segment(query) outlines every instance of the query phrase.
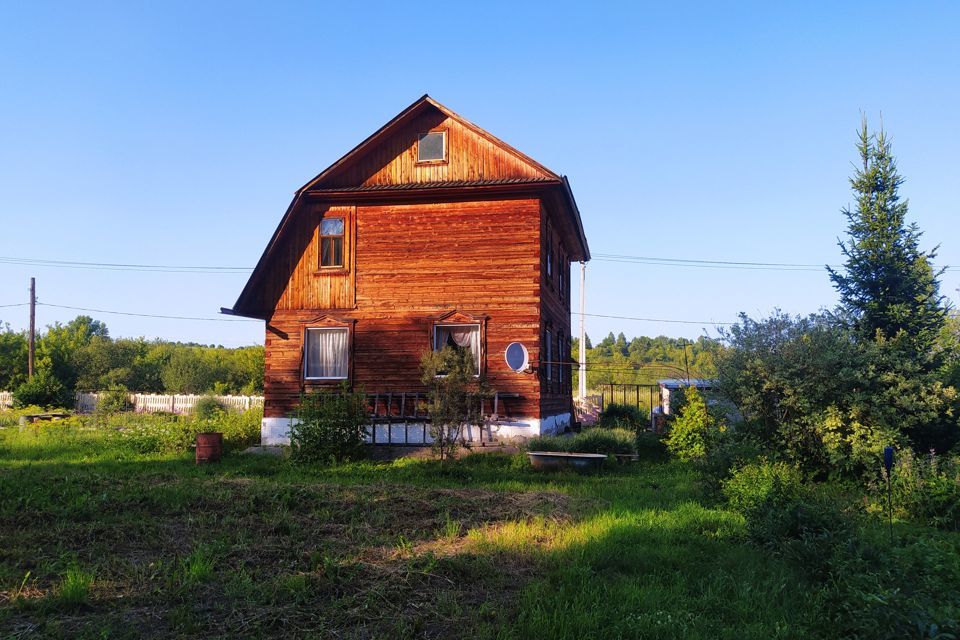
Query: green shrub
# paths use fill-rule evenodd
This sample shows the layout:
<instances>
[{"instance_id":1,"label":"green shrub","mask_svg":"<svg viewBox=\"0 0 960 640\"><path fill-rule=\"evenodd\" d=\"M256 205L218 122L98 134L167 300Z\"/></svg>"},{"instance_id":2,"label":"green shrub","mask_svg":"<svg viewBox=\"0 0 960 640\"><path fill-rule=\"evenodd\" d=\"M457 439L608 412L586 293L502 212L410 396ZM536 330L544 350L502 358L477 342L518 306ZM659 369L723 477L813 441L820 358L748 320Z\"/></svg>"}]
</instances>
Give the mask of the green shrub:
<instances>
[{"instance_id":1,"label":"green shrub","mask_svg":"<svg viewBox=\"0 0 960 640\"><path fill-rule=\"evenodd\" d=\"M701 459L698 464L702 486L709 496L720 496L723 482L729 477L733 470L755 461L760 457L762 452L761 447L747 435L736 429L729 429L724 432L720 433L709 449L705 458Z\"/></svg>"},{"instance_id":2,"label":"green shrub","mask_svg":"<svg viewBox=\"0 0 960 640\"><path fill-rule=\"evenodd\" d=\"M659 434L647 431L641 431L636 437L636 446L638 455L643 459L652 460L662 460L666 458L667 450L663 438Z\"/></svg>"},{"instance_id":3,"label":"green shrub","mask_svg":"<svg viewBox=\"0 0 960 640\"><path fill-rule=\"evenodd\" d=\"M918 455L907 449L898 453L897 460L891 474L891 485L893 508L898 516L924 525L956 531L960 531L960 458L956 455ZM885 514L887 507L886 482L878 481L871 485L872 500L871 511Z\"/></svg>"},{"instance_id":4,"label":"green shrub","mask_svg":"<svg viewBox=\"0 0 960 640\"><path fill-rule=\"evenodd\" d=\"M218 400L214 395L206 395L197 400L192 409L192 414L197 418L203 420L214 419L227 412L225 405Z\"/></svg>"},{"instance_id":5,"label":"green shrub","mask_svg":"<svg viewBox=\"0 0 960 640\"><path fill-rule=\"evenodd\" d=\"M613 454L636 454L636 445L635 434L631 431L620 429L599 429L595 428L586 430L574 436L541 436L530 439L527 443L526 448L531 451L539 451Z\"/></svg>"},{"instance_id":6,"label":"green shrub","mask_svg":"<svg viewBox=\"0 0 960 640\"><path fill-rule=\"evenodd\" d=\"M732 507L744 515L747 537L754 543L769 549L803 567L813 575L826 576L830 571L830 562L836 556L838 548L853 543L853 524L832 499L817 494L804 483L804 478L798 467L785 463L760 460L737 468L723 485L723 492Z\"/></svg>"},{"instance_id":7,"label":"green shrub","mask_svg":"<svg viewBox=\"0 0 960 640\"><path fill-rule=\"evenodd\" d=\"M719 434L726 430L710 412L703 396L696 388L690 387L685 390L685 403L670 427L665 442L669 451L683 461L700 460L706 457L712 440Z\"/></svg>"},{"instance_id":8,"label":"green shrub","mask_svg":"<svg viewBox=\"0 0 960 640\"><path fill-rule=\"evenodd\" d=\"M291 458L299 462L333 462L359 457L363 449L366 426L368 421L366 397L362 391L352 392L344 383L339 390L330 392L324 391L302 394L297 415L299 421L291 427Z\"/></svg>"},{"instance_id":9,"label":"green shrub","mask_svg":"<svg viewBox=\"0 0 960 640\"><path fill-rule=\"evenodd\" d=\"M463 429L468 425L480 424L483 418L482 411L483 401L492 396L484 375L476 376L477 366L470 350L445 347L439 351L427 351L422 354L420 363L421 381L427 388L427 410L430 416L430 432L432 439L432 448L442 460L451 456L461 444Z\"/></svg>"},{"instance_id":10,"label":"green shrub","mask_svg":"<svg viewBox=\"0 0 960 640\"><path fill-rule=\"evenodd\" d=\"M102 425L111 431L114 441L127 449L139 454L160 453L178 453L186 451L194 444L197 432L222 432L225 451L242 449L259 443L263 409L256 408L245 412L222 413L214 418L200 419L193 416L181 416L170 414L118 414L106 417Z\"/></svg>"},{"instance_id":11,"label":"green shrub","mask_svg":"<svg viewBox=\"0 0 960 640\"><path fill-rule=\"evenodd\" d=\"M723 493L731 507L748 517L753 513L762 509L783 507L800 499L804 489L804 479L798 468L783 462L773 462L763 459L736 469L723 484Z\"/></svg>"},{"instance_id":12,"label":"green shrub","mask_svg":"<svg viewBox=\"0 0 960 640\"><path fill-rule=\"evenodd\" d=\"M125 412L133 410L133 403L130 401L129 392L125 387L118 386L99 393L97 398L96 411L97 415L105 415Z\"/></svg>"},{"instance_id":13,"label":"green shrub","mask_svg":"<svg viewBox=\"0 0 960 640\"><path fill-rule=\"evenodd\" d=\"M73 394L50 372L45 369L41 369L30 379L18 387L13 391L14 407L19 408L34 405L45 407L66 408L72 408L74 404Z\"/></svg>"},{"instance_id":14,"label":"green shrub","mask_svg":"<svg viewBox=\"0 0 960 640\"><path fill-rule=\"evenodd\" d=\"M597 426L607 428L636 428L646 424L646 420L637 406L622 404L612 403L606 406L600 417L600 420Z\"/></svg>"}]
</instances>

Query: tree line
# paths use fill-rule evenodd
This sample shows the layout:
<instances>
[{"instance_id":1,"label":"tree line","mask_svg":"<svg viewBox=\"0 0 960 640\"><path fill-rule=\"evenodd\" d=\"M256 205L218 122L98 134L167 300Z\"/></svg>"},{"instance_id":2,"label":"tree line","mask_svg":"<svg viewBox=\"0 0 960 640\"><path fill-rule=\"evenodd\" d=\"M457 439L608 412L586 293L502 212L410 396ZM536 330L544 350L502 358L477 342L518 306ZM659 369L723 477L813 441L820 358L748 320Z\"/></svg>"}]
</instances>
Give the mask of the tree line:
<instances>
[{"instance_id":1,"label":"tree line","mask_svg":"<svg viewBox=\"0 0 960 640\"><path fill-rule=\"evenodd\" d=\"M28 337L25 331L12 331L6 324L0 332L0 390L18 391L33 404L71 406L74 392L120 389L141 393L172 393L259 394L263 392L264 348L260 346L233 348L138 338L112 338L103 322L81 314L66 324L54 323L38 334L36 339L34 379L28 380Z\"/></svg>"},{"instance_id":2,"label":"tree line","mask_svg":"<svg viewBox=\"0 0 960 640\"><path fill-rule=\"evenodd\" d=\"M703 335L695 340L662 336L654 337L638 336L628 340L623 331L616 335L611 332L595 346L588 335L585 336L587 375L587 389L592 390L608 384L653 384L662 378L712 377L716 371L716 357L725 348L720 341ZM571 355L575 361L579 356L579 338L573 337ZM579 368L573 364L573 388L578 388Z\"/></svg>"}]
</instances>

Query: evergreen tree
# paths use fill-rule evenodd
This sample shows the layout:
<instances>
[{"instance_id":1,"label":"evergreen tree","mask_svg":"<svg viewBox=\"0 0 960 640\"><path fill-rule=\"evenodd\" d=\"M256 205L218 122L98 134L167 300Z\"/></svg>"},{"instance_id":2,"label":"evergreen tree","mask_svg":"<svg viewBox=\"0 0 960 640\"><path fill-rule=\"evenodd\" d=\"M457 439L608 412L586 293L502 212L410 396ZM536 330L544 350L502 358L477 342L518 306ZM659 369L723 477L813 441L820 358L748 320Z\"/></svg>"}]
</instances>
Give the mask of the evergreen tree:
<instances>
[{"instance_id":1,"label":"evergreen tree","mask_svg":"<svg viewBox=\"0 0 960 640\"><path fill-rule=\"evenodd\" d=\"M845 208L843 212L848 221L848 241L838 242L846 259L843 272L828 268L831 279L840 295L841 306L860 335L868 340L896 338L902 331L916 355L927 354L944 323L946 312L937 279L943 270L935 272L931 264L936 255L936 249L926 254L919 249L920 231L915 223L907 224L908 201L900 199L898 190L903 181L897 170L890 143L884 131L871 135L864 118L857 145L862 165L856 169L850 183L857 197L855 209Z\"/></svg>"}]
</instances>

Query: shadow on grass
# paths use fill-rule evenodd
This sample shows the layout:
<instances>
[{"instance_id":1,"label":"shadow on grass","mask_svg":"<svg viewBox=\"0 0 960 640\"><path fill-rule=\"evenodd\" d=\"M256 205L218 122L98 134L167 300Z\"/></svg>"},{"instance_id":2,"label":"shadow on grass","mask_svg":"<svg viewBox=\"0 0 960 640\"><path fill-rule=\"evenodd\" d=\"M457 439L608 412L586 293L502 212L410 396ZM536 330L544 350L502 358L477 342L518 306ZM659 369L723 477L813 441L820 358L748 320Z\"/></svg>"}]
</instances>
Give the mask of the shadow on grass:
<instances>
[{"instance_id":1,"label":"shadow on grass","mask_svg":"<svg viewBox=\"0 0 960 640\"><path fill-rule=\"evenodd\" d=\"M4 447L0 452L0 533L6 542L0 558L0 584L7 595L19 587L38 605L20 604L0 617L0 628L37 623L42 635L73 635L107 629L114 635L136 637L215 633L238 637L328 635L347 637L607 638L634 637L788 637L803 596L796 576L736 541L743 525L735 515L698 504L694 473L685 465L645 462L592 476L535 473L519 458L487 453L444 465L432 460L401 460L390 463L359 462L331 467L303 467L275 458L228 455L221 464L196 467L188 454L146 456L68 444L43 451ZM61 611L55 606L57 589L68 567L82 566L96 576L83 611ZM201 557L204 571L191 570Z\"/></svg>"}]
</instances>

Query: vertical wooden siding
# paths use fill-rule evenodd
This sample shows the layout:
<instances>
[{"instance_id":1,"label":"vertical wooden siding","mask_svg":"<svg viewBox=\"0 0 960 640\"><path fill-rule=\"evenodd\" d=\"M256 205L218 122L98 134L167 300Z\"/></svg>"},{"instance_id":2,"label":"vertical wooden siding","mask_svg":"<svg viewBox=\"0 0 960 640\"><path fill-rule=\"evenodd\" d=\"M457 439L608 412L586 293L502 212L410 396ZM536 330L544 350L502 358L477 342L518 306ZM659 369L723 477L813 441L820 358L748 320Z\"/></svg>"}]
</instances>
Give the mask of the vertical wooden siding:
<instances>
[{"instance_id":1,"label":"vertical wooden siding","mask_svg":"<svg viewBox=\"0 0 960 640\"><path fill-rule=\"evenodd\" d=\"M301 309L352 309L355 305L355 280L356 266L353 261L355 233L355 207L346 206L304 205L304 209L293 221L293 226L286 235L279 255L275 258L258 291L259 296L258 307L264 309L292 310ZM345 224L344 253L346 262L343 269L321 269L319 251L319 222L326 215L343 217Z\"/></svg>"},{"instance_id":2,"label":"vertical wooden siding","mask_svg":"<svg viewBox=\"0 0 960 640\"><path fill-rule=\"evenodd\" d=\"M425 183L444 181L479 180L521 178L553 178L515 154L499 146L437 110L431 109L403 126L395 133L355 162L313 188L324 188ZM417 140L421 133L442 129L447 131L447 161L443 163L417 163Z\"/></svg>"}]
</instances>

